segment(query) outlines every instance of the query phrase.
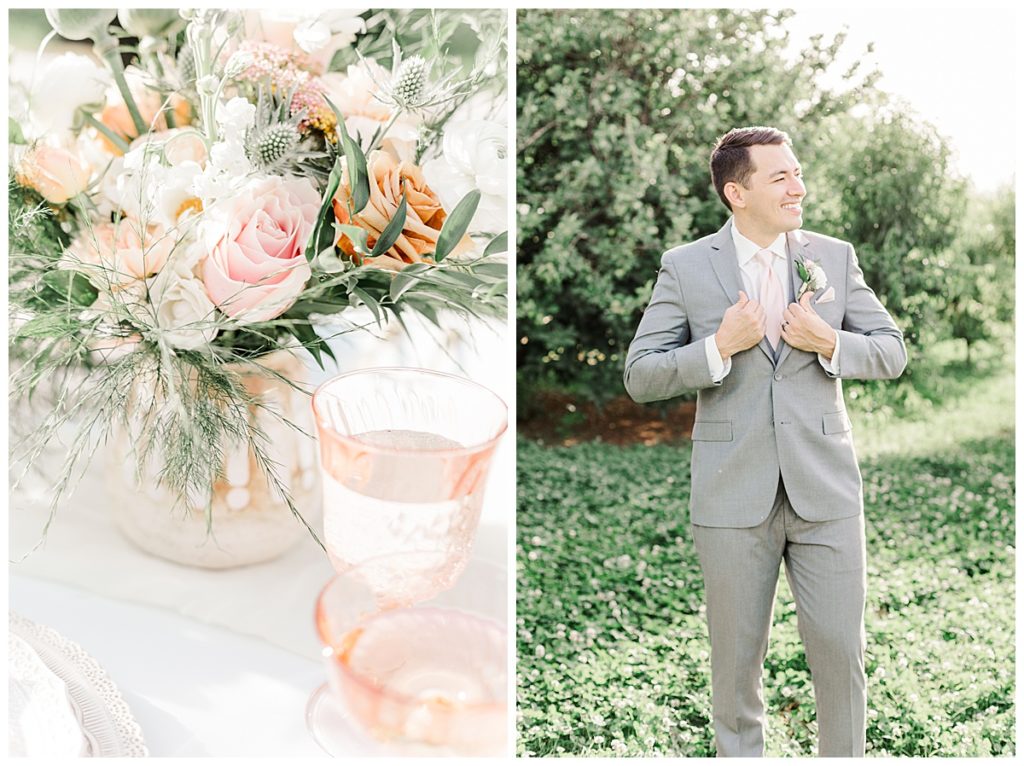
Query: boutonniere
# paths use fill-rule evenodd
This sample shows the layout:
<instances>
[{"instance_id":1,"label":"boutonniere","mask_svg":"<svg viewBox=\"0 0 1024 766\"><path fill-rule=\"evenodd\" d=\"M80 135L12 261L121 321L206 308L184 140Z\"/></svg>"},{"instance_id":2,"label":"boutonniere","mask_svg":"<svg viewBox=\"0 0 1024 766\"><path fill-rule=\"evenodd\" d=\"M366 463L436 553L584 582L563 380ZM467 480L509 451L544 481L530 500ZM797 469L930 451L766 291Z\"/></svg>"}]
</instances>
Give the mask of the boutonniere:
<instances>
[{"instance_id":1,"label":"boutonniere","mask_svg":"<svg viewBox=\"0 0 1024 766\"><path fill-rule=\"evenodd\" d=\"M824 270L819 263L808 258L801 260L797 259L795 263L798 275L802 281L795 300L798 302L805 292L809 290L816 291L827 286L828 282Z\"/></svg>"}]
</instances>

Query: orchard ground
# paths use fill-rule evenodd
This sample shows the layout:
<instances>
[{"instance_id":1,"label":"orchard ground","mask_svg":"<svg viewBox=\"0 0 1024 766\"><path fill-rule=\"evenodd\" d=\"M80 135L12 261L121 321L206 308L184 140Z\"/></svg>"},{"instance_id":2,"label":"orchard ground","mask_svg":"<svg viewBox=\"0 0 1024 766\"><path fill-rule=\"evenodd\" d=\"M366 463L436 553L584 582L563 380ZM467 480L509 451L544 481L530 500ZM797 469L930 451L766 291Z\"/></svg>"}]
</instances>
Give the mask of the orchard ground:
<instances>
[{"instance_id":1,"label":"orchard ground","mask_svg":"<svg viewBox=\"0 0 1024 766\"><path fill-rule=\"evenodd\" d=\"M687 412L685 403L634 421L630 445L628 420L618 416L615 444L586 439L588 418L549 412L547 434L535 424L520 429L536 438L519 440L517 584L519 755L656 755L707 756L715 754L710 717L710 667L700 571L690 537L687 511L690 447L678 423L660 435L651 430L664 413ZM869 755L1004 756L1014 754L1014 371L1006 342L981 347L970 366L958 358L955 344L938 345L918 366L917 380L900 386L847 384L847 397L863 472L868 555L867 657ZM797 630L795 608L785 577L781 577L764 677L768 755L813 755L817 749L811 681Z\"/></svg>"}]
</instances>

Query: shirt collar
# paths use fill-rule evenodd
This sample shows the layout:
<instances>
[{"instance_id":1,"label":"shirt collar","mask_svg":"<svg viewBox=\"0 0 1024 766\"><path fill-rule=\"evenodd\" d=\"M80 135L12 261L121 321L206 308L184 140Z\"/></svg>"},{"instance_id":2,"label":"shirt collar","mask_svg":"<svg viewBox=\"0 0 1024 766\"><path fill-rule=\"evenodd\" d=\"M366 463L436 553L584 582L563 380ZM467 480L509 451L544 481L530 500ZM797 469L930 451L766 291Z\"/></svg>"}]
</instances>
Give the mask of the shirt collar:
<instances>
[{"instance_id":1,"label":"shirt collar","mask_svg":"<svg viewBox=\"0 0 1024 766\"><path fill-rule=\"evenodd\" d=\"M745 267L762 248L739 232L734 219L731 220L731 233L740 267ZM771 243L767 249L780 257L785 258L787 254L785 233L780 233L776 240Z\"/></svg>"}]
</instances>

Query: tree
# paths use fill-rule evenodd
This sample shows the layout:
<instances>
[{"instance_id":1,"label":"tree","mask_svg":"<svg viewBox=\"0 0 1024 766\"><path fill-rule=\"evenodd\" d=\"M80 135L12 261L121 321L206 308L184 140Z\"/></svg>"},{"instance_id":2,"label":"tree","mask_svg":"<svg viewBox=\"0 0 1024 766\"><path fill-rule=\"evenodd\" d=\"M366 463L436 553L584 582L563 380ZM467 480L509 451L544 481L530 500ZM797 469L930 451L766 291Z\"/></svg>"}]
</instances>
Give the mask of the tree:
<instances>
[{"instance_id":1,"label":"tree","mask_svg":"<svg viewBox=\"0 0 1024 766\"><path fill-rule=\"evenodd\" d=\"M964 226L952 249L956 266L950 273L950 298L947 314L952 336L965 342L967 363L971 364L971 346L978 341L991 339L996 323L1012 323L1014 307L1015 197L1012 187L1006 187L988 195L976 195L970 200Z\"/></svg>"},{"instance_id":2,"label":"tree","mask_svg":"<svg viewBox=\"0 0 1024 766\"><path fill-rule=\"evenodd\" d=\"M813 178L805 226L810 229L831 233L854 244L867 281L897 321L909 343L917 344L924 334L933 339L949 331L944 317L954 286L949 277L958 259L952 247L962 226L967 202L967 183L953 171L949 146L932 125L922 121L905 105L888 100L883 94L873 94L859 109L827 119L812 142L815 157L806 174Z\"/></svg>"}]
</instances>

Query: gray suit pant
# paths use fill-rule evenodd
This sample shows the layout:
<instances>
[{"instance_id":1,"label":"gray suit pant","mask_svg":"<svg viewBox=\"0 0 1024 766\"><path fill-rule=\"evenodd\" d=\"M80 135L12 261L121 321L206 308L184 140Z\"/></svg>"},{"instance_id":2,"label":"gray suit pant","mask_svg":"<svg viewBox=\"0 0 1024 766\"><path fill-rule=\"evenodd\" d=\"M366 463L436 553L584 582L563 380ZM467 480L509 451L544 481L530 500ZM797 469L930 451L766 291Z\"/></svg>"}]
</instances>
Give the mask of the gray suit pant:
<instances>
[{"instance_id":1,"label":"gray suit pant","mask_svg":"<svg viewBox=\"0 0 1024 766\"><path fill-rule=\"evenodd\" d=\"M864 667L864 620L866 574L863 515L825 522L807 522L793 511L780 480L779 491L768 519L753 528L723 528L691 525L691 529L704 577L712 663L713 719L718 756L762 756L764 745L764 710L761 678L767 649L780 564L784 560L797 611L798 626L813 680L821 756L863 756L865 744L866 682Z\"/></svg>"}]
</instances>

